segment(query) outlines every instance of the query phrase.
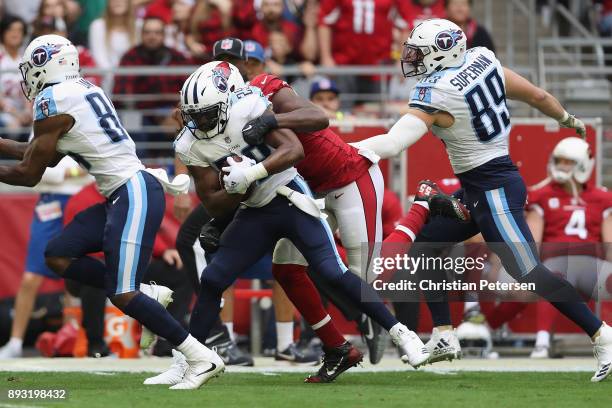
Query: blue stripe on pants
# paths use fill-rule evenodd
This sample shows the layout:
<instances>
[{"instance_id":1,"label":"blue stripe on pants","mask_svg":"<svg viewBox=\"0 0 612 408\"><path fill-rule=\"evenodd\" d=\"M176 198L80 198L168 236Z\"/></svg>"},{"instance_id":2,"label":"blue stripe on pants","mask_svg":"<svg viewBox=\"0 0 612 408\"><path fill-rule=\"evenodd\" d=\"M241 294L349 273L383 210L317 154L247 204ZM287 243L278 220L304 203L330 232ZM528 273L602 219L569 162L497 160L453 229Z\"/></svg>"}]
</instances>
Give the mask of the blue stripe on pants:
<instances>
[{"instance_id":1,"label":"blue stripe on pants","mask_svg":"<svg viewBox=\"0 0 612 408\"><path fill-rule=\"evenodd\" d=\"M342 270L344 274L348 269L342 260L337 250L337 248L333 234L328 224L324 219L320 219L320 223L322 224L329 239L332 245L334 253L336 257L338 264ZM305 195L312 197L314 197L308 185L302 178L298 176L293 180ZM354 272L359 273L359 270Z\"/></svg>"}]
</instances>

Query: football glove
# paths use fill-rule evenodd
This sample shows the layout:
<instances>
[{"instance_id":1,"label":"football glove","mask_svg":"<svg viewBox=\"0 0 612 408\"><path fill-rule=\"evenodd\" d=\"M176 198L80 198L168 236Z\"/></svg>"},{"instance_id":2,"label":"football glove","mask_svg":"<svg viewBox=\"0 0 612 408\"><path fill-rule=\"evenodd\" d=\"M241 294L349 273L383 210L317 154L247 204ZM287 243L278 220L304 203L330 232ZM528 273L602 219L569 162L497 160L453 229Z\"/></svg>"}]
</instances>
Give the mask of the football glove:
<instances>
[{"instance_id":1,"label":"football glove","mask_svg":"<svg viewBox=\"0 0 612 408\"><path fill-rule=\"evenodd\" d=\"M265 137L269 131L278 127L277 121L273 112L266 110L262 115L246 123L242 130L243 139L250 145L258 145L264 143Z\"/></svg>"},{"instance_id":2,"label":"football glove","mask_svg":"<svg viewBox=\"0 0 612 408\"><path fill-rule=\"evenodd\" d=\"M575 129L577 134L584 139L586 139L586 128L583 122L579 119L565 111L563 118L559 122L560 127Z\"/></svg>"},{"instance_id":3,"label":"football glove","mask_svg":"<svg viewBox=\"0 0 612 408\"><path fill-rule=\"evenodd\" d=\"M217 226L213 224L214 219L211 219L202 227L198 238L201 246L207 254L214 253L218 249L220 240L221 232Z\"/></svg>"}]
</instances>

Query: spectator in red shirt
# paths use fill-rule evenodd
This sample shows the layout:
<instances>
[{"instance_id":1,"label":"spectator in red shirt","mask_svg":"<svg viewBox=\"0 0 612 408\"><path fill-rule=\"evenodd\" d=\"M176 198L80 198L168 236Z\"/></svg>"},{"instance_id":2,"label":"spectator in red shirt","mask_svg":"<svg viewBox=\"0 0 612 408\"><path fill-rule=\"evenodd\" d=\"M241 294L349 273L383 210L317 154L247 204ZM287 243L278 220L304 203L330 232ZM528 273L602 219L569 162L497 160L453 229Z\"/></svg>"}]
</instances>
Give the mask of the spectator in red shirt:
<instances>
[{"instance_id":1,"label":"spectator in red shirt","mask_svg":"<svg viewBox=\"0 0 612 408\"><path fill-rule=\"evenodd\" d=\"M129 103L123 102L132 99L123 97L123 101L118 101L117 105L140 110L150 110L142 116L142 126L164 126L172 129L177 128L171 113L178 101L178 93L187 75L122 75L115 78L114 95L137 97L156 95L155 100L140 100L133 98ZM151 66L162 67L167 66L190 65L190 60L178 51L164 45L164 22L158 17L146 17L143 22L141 35L142 43L129 50L122 58L120 63L120 67L141 66ZM160 132L134 134L134 138L142 140L167 140L167 136Z\"/></svg>"},{"instance_id":2,"label":"spectator in red shirt","mask_svg":"<svg viewBox=\"0 0 612 408\"><path fill-rule=\"evenodd\" d=\"M284 5L283 0L262 0L261 7L262 18L254 24L251 34L251 38L261 44L264 48L268 46L270 33L277 31L282 32L288 40L293 50L298 49L300 37L300 28L294 23L284 18L283 13Z\"/></svg>"},{"instance_id":3,"label":"spectator in red shirt","mask_svg":"<svg viewBox=\"0 0 612 408\"><path fill-rule=\"evenodd\" d=\"M442 0L405 0L399 3L403 10L402 14L406 21L408 30L409 31L425 20L433 18L445 18L446 16L444 1Z\"/></svg>"},{"instance_id":4,"label":"spectator in red shirt","mask_svg":"<svg viewBox=\"0 0 612 408\"><path fill-rule=\"evenodd\" d=\"M323 66L348 65L375 65L392 61L391 54L393 42L393 28L406 29L405 17L399 18L408 12L405 6L400 6L408 0L365 0L361 1L345 0L321 0L319 15L320 60ZM348 93L379 93L380 84L377 78L367 77L352 77L344 76L337 79L341 91Z\"/></svg>"},{"instance_id":5,"label":"spectator in red shirt","mask_svg":"<svg viewBox=\"0 0 612 408\"><path fill-rule=\"evenodd\" d=\"M226 37L244 37L249 35L249 32L255 22L255 13L252 0L198 0L193 10L189 32L186 38L186 43L189 49L194 56L199 58L208 57L212 54L212 47L216 41Z\"/></svg>"},{"instance_id":6,"label":"spectator in red shirt","mask_svg":"<svg viewBox=\"0 0 612 408\"><path fill-rule=\"evenodd\" d=\"M480 47L478 46L486 47L495 53L495 49L493 41L487 30L476 22L476 20L471 17L471 10L472 0L445 0L445 4L447 19L448 19L456 24L462 29L466 36L467 42L467 48Z\"/></svg>"}]
</instances>

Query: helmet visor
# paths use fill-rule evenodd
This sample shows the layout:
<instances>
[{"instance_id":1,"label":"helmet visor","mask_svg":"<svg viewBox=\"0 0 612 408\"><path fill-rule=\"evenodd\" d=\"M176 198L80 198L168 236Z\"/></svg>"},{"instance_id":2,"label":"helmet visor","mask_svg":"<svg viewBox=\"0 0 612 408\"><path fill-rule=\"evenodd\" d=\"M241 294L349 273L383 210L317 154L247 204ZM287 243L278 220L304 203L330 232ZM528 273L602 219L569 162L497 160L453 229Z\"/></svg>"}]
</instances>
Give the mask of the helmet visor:
<instances>
[{"instance_id":1,"label":"helmet visor","mask_svg":"<svg viewBox=\"0 0 612 408\"><path fill-rule=\"evenodd\" d=\"M427 72L427 69L423 61L425 56L430 52L428 47L419 47L405 42L403 45L403 49L401 59L401 66L404 77L411 77L421 75Z\"/></svg>"},{"instance_id":2,"label":"helmet visor","mask_svg":"<svg viewBox=\"0 0 612 408\"><path fill-rule=\"evenodd\" d=\"M27 79L27 75L32 65L28 62L24 62L20 64L19 63L19 68L22 78L22 80L20 84L21 86L22 91L27 99L30 100L31 98L32 89Z\"/></svg>"},{"instance_id":3,"label":"helmet visor","mask_svg":"<svg viewBox=\"0 0 612 408\"><path fill-rule=\"evenodd\" d=\"M204 134L204 138L212 138L223 132L227 123L227 105L221 101L217 103L197 110L193 109L185 111L181 111L182 117L186 127L191 130L194 135L198 138L202 138L201 135Z\"/></svg>"}]
</instances>

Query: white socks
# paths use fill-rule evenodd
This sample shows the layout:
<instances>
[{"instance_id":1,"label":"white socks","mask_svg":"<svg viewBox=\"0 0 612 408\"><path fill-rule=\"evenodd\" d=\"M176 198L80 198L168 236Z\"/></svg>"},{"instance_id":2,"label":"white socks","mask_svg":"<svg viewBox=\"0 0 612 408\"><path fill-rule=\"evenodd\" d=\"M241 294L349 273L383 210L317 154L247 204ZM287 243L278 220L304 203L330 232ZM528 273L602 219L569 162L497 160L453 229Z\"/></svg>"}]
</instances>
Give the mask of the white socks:
<instances>
[{"instance_id":1,"label":"white socks","mask_svg":"<svg viewBox=\"0 0 612 408\"><path fill-rule=\"evenodd\" d=\"M550 347L550 335L549 331L541 330L537 332L535 346L546 347Z\"/></svg>"},{"instance_id":2,"label":"white socks","mask_svg":"<svg viewBox=\"0 0 612 408\"><path fill-rule=\"evenodd\" d=\"M290 346L293 342L293 322L276 322L277 340L277 351L279 352L283 351Z\"/></svg>"},{"instance_id":3,"label":"white socks","mask_svg":"<svg viewBox=\"0 0 612 408\"><path fill-rule=\"evenodd\" d=\"M235 341L235 337L233 329L233 322L223 322L229 333L229 335L232 341Z\"/></svg>"},{"instance_id":4,"label":"white socks","mask_svg":"<svg viewBox=\"0 0 612 408\"><path fill-rule=\"evenodd\" d=\"M213 352L210 349L199 342L191 335L188 335L184 342L177 346L176 349L180 351L185 357L186 361L207 360L211 360Z\"/></svg>"}]
</instances>

